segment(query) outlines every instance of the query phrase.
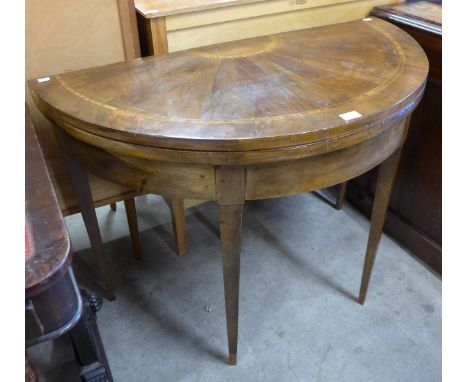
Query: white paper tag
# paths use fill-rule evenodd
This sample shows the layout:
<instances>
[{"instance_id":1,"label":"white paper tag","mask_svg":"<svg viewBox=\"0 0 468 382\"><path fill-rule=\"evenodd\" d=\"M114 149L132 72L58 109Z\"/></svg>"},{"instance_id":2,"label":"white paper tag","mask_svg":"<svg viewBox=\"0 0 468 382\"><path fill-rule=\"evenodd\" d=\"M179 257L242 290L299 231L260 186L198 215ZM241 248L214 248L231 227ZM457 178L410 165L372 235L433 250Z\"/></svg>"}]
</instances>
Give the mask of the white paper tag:
<instances>
[{"instance_id":1,"label":"white paper tag","mask_svg":"<svg viewBox=\"0 0 468 382\"><path fill-rule=\"evenodd\" d=\"M359 112L352 110L354 111L352 111L342 114L339 115L343 120L348 121L353 119L358 118L362 116Z\"/></svg>"},{"instance_id":2,"label":"white paper tag","mask_svg":"<svg viewBox=\"0 0 468 382\"><path fill-rule=\"evenodd\" d=\"M37 79L37 80L39 83L46 82L50 80L50 77L45 77L41 78Z\"/></svg>"},{"instance_id":3,"label":"white paper tag","mask_svg":"<svg viewBox=\"0 0 468 382\"><path fill-rule=\"evenodd\" d=\"M362 20L367 22L369 21L372 21L372 18L365 18Z\"/></svg>"}]
</instances>

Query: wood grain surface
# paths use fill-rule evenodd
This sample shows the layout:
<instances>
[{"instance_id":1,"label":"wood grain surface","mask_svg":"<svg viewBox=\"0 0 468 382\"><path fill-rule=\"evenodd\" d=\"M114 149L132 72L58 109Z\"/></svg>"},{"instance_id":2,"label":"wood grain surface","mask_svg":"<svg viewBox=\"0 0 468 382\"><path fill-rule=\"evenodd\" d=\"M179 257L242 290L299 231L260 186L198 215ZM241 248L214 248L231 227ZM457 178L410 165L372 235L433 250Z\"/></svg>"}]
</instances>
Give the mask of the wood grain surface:
<instances>
[{"instance_id":1,"label":"wood grain surface","mask_svg":"<svg viewBox=\"0 0 468 382\"><path fill-rule=\"evenodd\" d=\"M54 76L47 82L29 81L34 97L42 110L58 121L96 136L149 147L191 150L237 152L281 148L339 140L344 144L372 123L390 118L402 111L402 101L410 108L419 98L424 87L427 70L427 60L422 50L410 36L388 23L375 19L371 21L359 21L245 40L155 57L148 58ZM357 110L362 116L351 121L344 121L340 114Z\"/></svg>"}]
</instances>

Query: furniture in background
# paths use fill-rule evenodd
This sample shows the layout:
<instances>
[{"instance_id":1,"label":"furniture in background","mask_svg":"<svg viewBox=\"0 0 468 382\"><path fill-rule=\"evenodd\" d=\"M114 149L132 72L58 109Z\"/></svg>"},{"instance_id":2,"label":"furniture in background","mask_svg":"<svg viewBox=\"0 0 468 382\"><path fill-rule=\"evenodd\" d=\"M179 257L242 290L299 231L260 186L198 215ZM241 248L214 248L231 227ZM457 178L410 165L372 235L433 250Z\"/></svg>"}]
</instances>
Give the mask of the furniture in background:
<instances>
[{"instance_id":1,"label":"furniture in background","mask_svg":"<svg viewBox=\"0 0 468 382\"><path fill-rule=\"evenodd\" d=\"M346 181L342 183L325 190L317 190L313 192L321 199L332 206L337 210L342 210L346 198L347 186L348 182ZM329 195L329 193L335 191L336 193L335 197Z\"/></svg>"},{"instance_id":2,"label":"furniture in background","mask_svg":"<svg viewBox=\"0 0 468 382\"><path fill-rule=\"evenodd\" d=\"M385 230L398 241L437 272L442 273L442 70L442 1L412 1L402 4L375 8L370 15L387 20L410 34L423 48L429 60L429 72L425 94L420 104L413 114L406 145L402 155L402 164L396 179L394 192L390 204ZM347 197L359 209L370 217L372 201L375 193L376 171L372 171L350 182Z\"/></svg>"},{"instance_id":3,"label":"furniture in background","mask_svg":"<svg viewBox=\"0 0 468 382\"><path fill-rule=\"evenodd\" d=\"M109 366L96 322L96 312L102 303L101 298L78 289L71 266L72 251L70 241L63 217L32 125L28 110L26 108L26 125L25 129L26 145L26 184L25 193L26 197L25 262L25 316L26 348L47 340L54 339L69 332L79 367L82 381L113 381ZM26 364L25 377L26 381L38 381L37 376L26 355Z\"/></svg>"},{"instance_id":4,"label":"furniture in background","mask_svg":"<svg viewBox=\"0 0 468 382\"><path fill-rule=\"evenodd\" d=\"M135 13L133 0L63 0L59 2L52 0L27 0L26 5L26 79L48 76L52 74L118 62L139 57L140 53ZM80 212L70 176L51 124L37 109L31 99L28 88L26 90L26 98L57 197L64 216ZM91 174L85 174L89 179L94 208L124 200L126 209L133 249L136 258L141 258L134 198L142 193L118 185L99 178ZM109 270L106 265L96 217L94 211L84 211L83 217L94 254L96 258L105 296L109 299L116 298ZM185 236L180 235L175 247L181 255L187 252ZM172 212L175 232L181 232L179 214ZM174 205L176 210L181 201L175 201Z\"/></svg>"},{"instance_id":5,"label":"furniture in background","mask_svg":"<svg viewBox=\"0 0 468 382\"><path fill-rule=\"evenodd\" d=\"M375 18L362 20L197 48L181 52L52 76L46 81L29 80L34 99L40 110L54 122L65 152L72 162L71 171L78 177L87 170L103 178L129 188L179 199L214 200L219 207L229 358L232 365L237 361L239 286L243 206L245 201L286 196L320 189L342 183L379 165L379 175L358 302L364 303L391 192L411 113L422 97L428 70L427 57L415 40L394 25ZM90 197L79 205L83 209L93 207Z\"/></svg>"},{"instance_id":6,"label":"furniture in background","mask_svg":"<svg viewBox=\"0 0 468 382\"><path fill-rule=\"evenodd\" d=\"M202 46L283 32L339 23L364 18L374 6L400 2L398 0L259 0L135 0L135 6L137 11L141 50L143 56L179 51Z\"/></svg>"}]
</instances>

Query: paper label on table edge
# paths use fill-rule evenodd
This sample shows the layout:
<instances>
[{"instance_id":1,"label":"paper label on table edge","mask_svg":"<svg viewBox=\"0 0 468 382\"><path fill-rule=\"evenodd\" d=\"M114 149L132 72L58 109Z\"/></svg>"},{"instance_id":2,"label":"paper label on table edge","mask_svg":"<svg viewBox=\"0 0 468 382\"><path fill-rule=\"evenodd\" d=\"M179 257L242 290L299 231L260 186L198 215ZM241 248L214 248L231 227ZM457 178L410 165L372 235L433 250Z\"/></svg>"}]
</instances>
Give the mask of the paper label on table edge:
<instances>
[{"instance_id":1,"label":"paper label on table edge","mask_svg":"<svg viewBox=\"0 0 468 382\"><path fill-rule=\"evenodd\" d=\"M361 117L363 116L358 112L354 110L352 111L338 115L344 120L347 121Z\"/></svg>"}]
</instances>

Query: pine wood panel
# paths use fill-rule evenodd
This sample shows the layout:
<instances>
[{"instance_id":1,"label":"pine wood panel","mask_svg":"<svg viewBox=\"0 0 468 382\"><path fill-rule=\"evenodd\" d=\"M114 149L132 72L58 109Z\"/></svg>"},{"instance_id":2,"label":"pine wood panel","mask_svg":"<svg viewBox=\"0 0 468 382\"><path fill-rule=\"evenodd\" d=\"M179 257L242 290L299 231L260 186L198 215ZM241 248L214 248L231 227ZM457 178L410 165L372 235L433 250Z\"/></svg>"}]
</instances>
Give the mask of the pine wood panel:
<instances>
[{"instance_id":1,"label":"pine wood panel","mask_svg":"<svg viewBox=\"0 0 468 382\"><path fill-rule=\"evenodd\" d=\"M166 16L168 31L183 29L191 27L218 23L267 15L301 10L311 8L326 6L343 3L351 2L356 0L270 0L251 3L234 4L228 8L223 7L194 12L187 12Z\"/></svg>"},{"instance_id":2,"label":"pine wood panel","mask_svg":"<svg viewBox=\"0 0 468 382\"><path fill-rule=\"evenodd\" d=\"M204 46L228 41L232 41L277 33L345 22L360 19L366 17L371 9L377 5L388 4L390 0L363 0L361 1L311 8L307 8L297 11L272 14L256 17L239 19L226 22L200 26L184 29L169 31L167 33L169 52L173 52L188 49L194 47Z\"/></svg>"},{"instance_id":3,"label":"pine wood panel","mask_svg":"<svg viewBox=\"0 0 468 382\"><path fill-rule=\"evenodd\" d=\"M252 3L266 0L135 0L135 6L139 13L145 17L150 18L197 11L229 6L237 4L241 4Z\"/></svg>"}]
</instances>

